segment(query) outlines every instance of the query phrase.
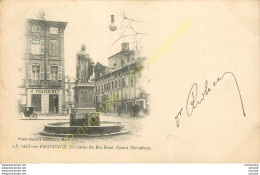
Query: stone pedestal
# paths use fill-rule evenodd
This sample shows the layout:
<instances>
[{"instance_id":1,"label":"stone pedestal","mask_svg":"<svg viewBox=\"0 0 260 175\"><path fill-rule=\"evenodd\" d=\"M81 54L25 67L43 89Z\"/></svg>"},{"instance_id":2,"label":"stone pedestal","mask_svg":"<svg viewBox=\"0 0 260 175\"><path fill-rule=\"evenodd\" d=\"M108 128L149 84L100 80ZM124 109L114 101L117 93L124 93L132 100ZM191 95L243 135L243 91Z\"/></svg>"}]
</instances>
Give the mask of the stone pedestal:
<instances>
[{"instance_id":1,"label":"stone pedestal","mask_svg":"<svg viewBox=\"0 0 260 175\"><path fill-rule=\"evenodd\" d=\"M96 109L94 103L95 96L94 95L94 91L95 87L94 83L90 82L86 82L82 83L78 83L74 88L74 91L75 107L72 111L70 115L70 125L73 126L84 126L82 125L91 126L99 126L100 124L99 119L99 115L100 114L96 113Z\"/></svg>"}]
</instances>

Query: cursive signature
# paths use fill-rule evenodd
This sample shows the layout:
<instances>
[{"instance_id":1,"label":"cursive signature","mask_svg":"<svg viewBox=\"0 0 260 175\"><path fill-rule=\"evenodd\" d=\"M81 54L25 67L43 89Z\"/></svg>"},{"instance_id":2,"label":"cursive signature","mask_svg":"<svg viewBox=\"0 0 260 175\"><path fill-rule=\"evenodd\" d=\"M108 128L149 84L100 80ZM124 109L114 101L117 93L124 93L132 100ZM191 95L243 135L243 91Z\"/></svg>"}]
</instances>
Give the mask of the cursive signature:
<instances>
[{"instance_id":1,"label":"cursive signature","mask_svg":"<svg viewBox=\"0 0 260 175\"><path fill-rule=\"evenodd\" d=\"M204 101L205 97L206 96L207 96L212 89L212 88L209 87L208 82L206 79L205 83L204 90L200 99L198 99L198 87L197 83L194 83L191 88L189 92L188 97L186 103L186 114L187 116L191 116L194 110L195 109ZM238 93L240 98L241 106L243 113L244 117L246 117L246 116L243 104L242 98L238 84L235 75L231 72L225 72L223 75L214 82L211 84L215 87L226 75L230 75L233 79L237 88ZM182 114L183 108L181 108L175 117L176 122L176 126L179 127L179 116L183 115Z\"/></svg>"}]
</instances>

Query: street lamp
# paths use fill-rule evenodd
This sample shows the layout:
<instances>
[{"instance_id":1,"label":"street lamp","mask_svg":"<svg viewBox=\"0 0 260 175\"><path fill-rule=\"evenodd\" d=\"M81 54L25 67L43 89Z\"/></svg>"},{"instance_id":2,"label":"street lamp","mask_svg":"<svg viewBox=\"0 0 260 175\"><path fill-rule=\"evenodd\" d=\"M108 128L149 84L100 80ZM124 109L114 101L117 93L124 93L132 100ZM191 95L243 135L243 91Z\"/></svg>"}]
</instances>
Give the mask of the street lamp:
<instances>
[{"instance_id":1,"label":"street lamp","mask_svg":"<svg viewBox=\"0 0 260 175\"><path fill-rule=\"evenodd\" d=\"M114 23L114 15L111 15L111 23L109 27L109 28L111 31L115 31L117 28L117 27Z\"/></svg>"}]
</instances>

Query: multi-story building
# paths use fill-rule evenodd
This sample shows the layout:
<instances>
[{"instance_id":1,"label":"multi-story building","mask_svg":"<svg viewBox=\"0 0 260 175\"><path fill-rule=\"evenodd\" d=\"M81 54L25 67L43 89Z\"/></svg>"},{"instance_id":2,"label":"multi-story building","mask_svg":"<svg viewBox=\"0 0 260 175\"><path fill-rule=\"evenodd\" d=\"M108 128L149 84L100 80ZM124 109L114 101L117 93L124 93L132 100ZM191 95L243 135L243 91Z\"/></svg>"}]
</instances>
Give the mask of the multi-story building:
<instances>
[{"instance_id":1,"label":"multi-story building","mask_svg":"<svg viewBox=\"0 0 260 175\"><path fill-rule=\"evenodd\" d=\"M144 72L148 68L147 65L148 65L145 57L140 57L139 51L129 50L129 43L122 43L121 47L122 47L121 51L113 55L108 58L108 65L110 66L105 66L99 63L97 63L94 69L95 74L96 96L96 108L102 112L100 105L108 112L117 113L120 107L121 113L131 113L133 109L133 105L136 104L139 106L139 109L147 110L149 104L148 100L150 95L145 91L144 85L148 85L146 84L149 83L149 79L147 77ZM110 101L112 105L107 105L105 101ZM118 96L116 101L113 100L115 94Z\"/></svg>"},{"instance_id":2,"label":"multi-story building","mask_svg":"<svg viewBox=\"0 0 260 175\"><path fill-rule=\"evenodd\" d=\"M28 19L26 22L26 50L24 56L24 65L25 63L24 72L24 86L20 86L24 88L26 102L26 106L33 106L35 111L40 114L62 114L65 107L65 87L64 64L64 31L68 22L62 22L42 20L32 19Z\"/></svg>"}]
</instances>

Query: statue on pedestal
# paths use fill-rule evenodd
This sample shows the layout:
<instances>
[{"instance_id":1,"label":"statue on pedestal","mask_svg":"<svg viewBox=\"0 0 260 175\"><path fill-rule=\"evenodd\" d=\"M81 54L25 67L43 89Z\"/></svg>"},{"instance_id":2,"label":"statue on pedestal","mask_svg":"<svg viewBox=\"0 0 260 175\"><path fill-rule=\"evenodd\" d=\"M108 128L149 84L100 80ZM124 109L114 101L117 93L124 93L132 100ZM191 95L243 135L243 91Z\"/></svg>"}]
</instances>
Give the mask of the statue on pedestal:
<instances>
[{"instance_id":1,"label":"statue on pedestal","mask_svg":"<svg viewBox=\"0 0 260 175\"><path fill-rule=\"evenodd\" d=\"M82 44L81 48L81 52L80 50L76 55L76 74L77 82L74 88L74 95L75 107L71 113L70 118L70 125L73 126L83 126L84 122L88 122L91 120L96 119L96 121L95 126L99 126L99 114L96 115L95 100L94 92L95 86L94 82L89 82L90 78L93 74L94 63L93 61L86 52L86 46ZM91 123L86 125L88 126L92 125L94 123L89 122Z\"/></svg>"},{"instance_id":2,"label":"statue on pedestal","mask_svg":"<svg viewBox=\"0 0 260 175\"><path fill-rule=\"evenodd\" d=\"M88 82L89 80L91 75L93 75L94 62L93 61L90 57L89 59L89 54L87 54L85 50L86 50L86 46L84 45L81 46L81 52L80 50L77 54L77 58L76 69L77 73L76 75L78 82L83 82L81 83Z\"/></svg>"}]
</instances>

